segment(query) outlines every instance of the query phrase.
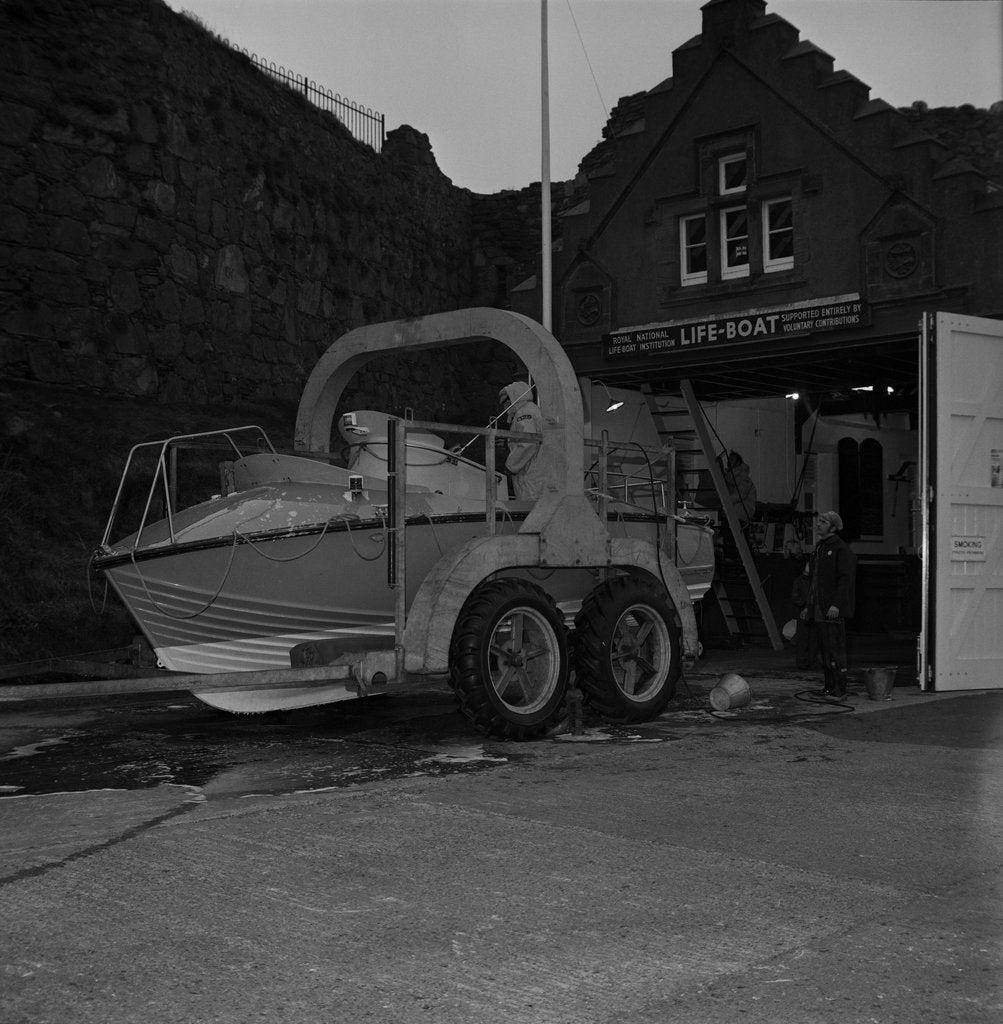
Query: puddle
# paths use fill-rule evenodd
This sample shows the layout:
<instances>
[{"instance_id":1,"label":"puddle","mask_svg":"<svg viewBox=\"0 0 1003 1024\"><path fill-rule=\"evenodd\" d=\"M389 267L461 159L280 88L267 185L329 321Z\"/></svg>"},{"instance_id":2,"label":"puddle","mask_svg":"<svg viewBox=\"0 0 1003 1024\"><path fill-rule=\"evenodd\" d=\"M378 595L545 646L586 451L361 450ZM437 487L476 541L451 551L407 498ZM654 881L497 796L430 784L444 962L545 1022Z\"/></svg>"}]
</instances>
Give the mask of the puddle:
<instances>
[{"instance_id":1,"label":"puddle","mask_svg":"<svg viewBox=\"0 0 1003 1024\"><path fill-rule=\"evenodd\" d=\"M116 721L111 729L102 724L20 746L0 757L0 798L107 789L136 790L168 784L198 788L206 797L306 793L416 776L437 776L484 771L510 762L506 756L486 750L482 744L450 735L462 726L453 715L431 715L405 723L343 722L318 713L283 716L221 716L192 705L172 705L155 727L144 709Z\"/></svg>"},{"instance_id":2,"label":"puddle","mask_svg":"<svg viewBox=\"0 0 1003 1024\"><path fill-rule=\"evenodd\" d=\"M508 759L503 756L486 752L483 746L472 744L448 744L443 744L445 749L441 752L421 759L416 763L420 765L431 764L440 764L456 766L465 765L471 765L484 762L498 764L507 763Z\"/></svg>"},{"instance_id":3,"label":"puddle","mask_svg":"<svg viewBox=\"0 0 1003 1024\"><path fill-rule=\"evenodd\" d=\"M568 743L665 743L668 737L662 736L643 735L639 732L613 726L607 727L586 728L577 733L564 733L553 737L555 742Z\"/></svg>"},{"instance_id":4,"label":"puddle","mask_svg":"<svg viewBox=\"0 0 1003 1024\"><path fill-rule=\"evenodd\" d=\"M28 744L18 747L4 755L0 755L0 762L4 761L15 760L20 758L29 757L50 746L67 742L66 736L57 738L43 740Z\"/></svg>"}]
</instances>

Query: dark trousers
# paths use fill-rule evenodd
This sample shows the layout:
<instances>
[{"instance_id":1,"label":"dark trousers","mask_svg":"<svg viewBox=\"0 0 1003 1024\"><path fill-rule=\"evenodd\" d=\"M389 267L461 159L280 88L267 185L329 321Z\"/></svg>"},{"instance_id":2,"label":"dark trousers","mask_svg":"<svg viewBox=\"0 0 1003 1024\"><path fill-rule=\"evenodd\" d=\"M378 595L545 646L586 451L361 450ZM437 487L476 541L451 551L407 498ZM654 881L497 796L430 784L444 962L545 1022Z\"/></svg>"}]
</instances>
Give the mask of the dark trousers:
<instances>
[{"instance_id":1,"label":"dark trousers","mask_svg":"<svg viewBox=\"0 0 1003 1024\"><path fill-rule=\"evenodd\" d=\"M815 618L814 629L822 662L825 692L844 697L847 687L846 675L847 661L845 622L842 618L835 619Z\"/></svg>"},{"instance_id":2,"label":"dark trousers","mask_svg":"<svg viewBox=\"0 0 1003 1024\"><path fill-rule=\"evenodd\" d=\"M796 628L794 644L795 648L795 663L797 668L809 669L816 666L818 659L818 645L813 623L798 617L796 621Z\"/></svg>"}]
</instances>

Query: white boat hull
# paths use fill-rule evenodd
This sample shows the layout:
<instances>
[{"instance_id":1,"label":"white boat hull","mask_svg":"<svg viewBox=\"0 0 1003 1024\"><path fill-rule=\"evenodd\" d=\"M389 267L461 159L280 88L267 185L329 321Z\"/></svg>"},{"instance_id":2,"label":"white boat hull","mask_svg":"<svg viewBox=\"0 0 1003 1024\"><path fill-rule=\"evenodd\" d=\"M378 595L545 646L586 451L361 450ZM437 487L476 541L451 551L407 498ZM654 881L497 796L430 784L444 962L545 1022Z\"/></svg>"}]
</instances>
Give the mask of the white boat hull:
<instances>
[{"instance_id":1,"label":"white boat hull","mask_svg":"<svg viewBox=\"0 0 1003 1024\"><path fill-rule=\"evenodd\" d=\"M114 589L139 624L164 668L186 674L288 668L290 648L307 641L393 635L394 593L386 582L385 535L380 523L374 522L269 537L263 536L153 548L100 565ZM408 527L407 604L442 553L484 533L483 518L472 516L435 518ZM544 584L570 621L596 580L590 570L524 570L514 573ZM710 586L713 561L709 534L702 530L694 536L689 560L682 572L692 600L699 600ZM654 521L627 522L619 518L616 531L654 539ZM680 528L680 547L687 542L687 527ZM513 532L517 524L510 519L506 527Z\"/></svg>"}]
</instances>

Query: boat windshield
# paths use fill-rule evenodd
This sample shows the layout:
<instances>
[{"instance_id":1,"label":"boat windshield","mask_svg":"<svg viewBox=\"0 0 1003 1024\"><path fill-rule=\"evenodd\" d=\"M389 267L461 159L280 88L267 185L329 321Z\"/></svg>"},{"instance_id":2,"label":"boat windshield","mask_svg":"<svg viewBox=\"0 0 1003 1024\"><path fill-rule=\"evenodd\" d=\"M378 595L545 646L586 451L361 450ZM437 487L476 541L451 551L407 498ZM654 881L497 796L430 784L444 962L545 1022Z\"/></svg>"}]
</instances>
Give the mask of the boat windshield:
<instances>
[{"instance_id":1,"label":"boat windshield","mask_svg":"<svg viewBox=\"0 0 1003 1024\"><path fill-rule=\"evenodd\" d=\"M275 449L264 430L255 424L226 429L173 436L166 439L138 444L129 451L101 544L105 551L114 540L134 534L137 547L141 541L143 530L152 522L166 520L173 537L173 518L180 511L232 491L232 468L234 462L248 455L261 452L275 453Z\"/></svg>"}]
</instances>

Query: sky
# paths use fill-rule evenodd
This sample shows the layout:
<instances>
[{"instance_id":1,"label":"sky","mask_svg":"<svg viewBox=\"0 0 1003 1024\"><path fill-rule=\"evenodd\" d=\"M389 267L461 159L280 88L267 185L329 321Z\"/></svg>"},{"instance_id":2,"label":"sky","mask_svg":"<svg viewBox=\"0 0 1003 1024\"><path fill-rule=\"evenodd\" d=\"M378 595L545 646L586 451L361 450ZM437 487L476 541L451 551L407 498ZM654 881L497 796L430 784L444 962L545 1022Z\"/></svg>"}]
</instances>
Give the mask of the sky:
<instances>
[{"instance_id":1,"label":"sky","mask_svg":"<svg viewBox=\"0 0 1003 1024\"><path fill-rule=\"evenodd\" d=\"M190 13L229 42L308 78L343 97L385 115L387 131L406 123L428 136L439 168L456 186L487 194L541 180L541 0L166 0L173 9ZM848 71L870 87L870 96L900 107L921 99L932 107L968 104L984 108L1003 98L1003 0L768 0L766 12L780 15L834 59L834 68ZM609 113L620 97L651 89L672 74L672 51L701 32L701 0L547 0L551 181L572 179L582 158L598 143Z\"/></svg>"}]
</instances>

